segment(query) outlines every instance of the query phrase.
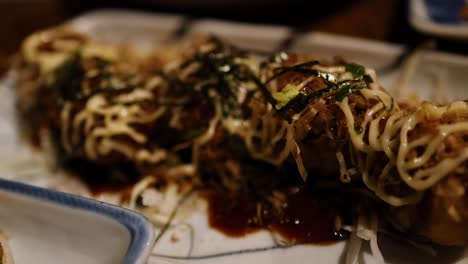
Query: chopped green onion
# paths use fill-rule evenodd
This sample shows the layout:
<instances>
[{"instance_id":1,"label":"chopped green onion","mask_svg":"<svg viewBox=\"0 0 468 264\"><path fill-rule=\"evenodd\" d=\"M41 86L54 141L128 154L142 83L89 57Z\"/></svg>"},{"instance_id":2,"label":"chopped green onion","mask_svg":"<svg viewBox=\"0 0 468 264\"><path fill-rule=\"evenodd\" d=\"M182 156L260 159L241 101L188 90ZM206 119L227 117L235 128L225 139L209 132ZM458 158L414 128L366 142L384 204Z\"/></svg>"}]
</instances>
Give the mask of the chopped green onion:
<instances>
[{"instance_id":1,"label":"chopped green onion","mask_svg":"<svg viewBox=\"0 0 468 264\"><path fill-rule=\"evenodd\" d=\"M354 131L357 132L355 133L359 135L363 133L363 128L360 124L356 123L354 125Z\"/></svg>"},{"instance_id":2,"label":"chopped green onion","mask_svg":"<svg viewBox=\"0 0 468 264\"><path fill-rule=\"evenodd\" d=\"M290 109L295 113L298 113L304 109L310 103L315 100L334 94L336 95L336 99L339 101L343 100L349 93L367 87L367 85L364 81L360 79L354 80L347 80L336 84L332 84L325 88L307 95L300 93L292 99L284 106L280 109L278 111L280 115L290 122L291 120L287 114Z\"/></svg>"},{"instance_id":3,"label":"chopped green onion","mask_svg":"<svg viewBox=\"0 0 468 264\"><path fill-rule=\"evenodd\" d=\"M273 93L272 96L276 101L276 109L280 109L286 105L290 101L296 97L299 93L299 92L296 85L292 84L288 84L279 92Z\"/></svg>"},{"instance_id":4,"label":"chopped green onion","mask_svg":"<svg viewBox=\"0 0 468 264\"><path fill-rule=\"evenodd\" d=\"M348 80L350 81L345 81L341 83L337 86L339 86L337 93L336 91L336 99L341 102L348 94L363 88L367 87L367 84L362 80Z\"/></svg>"},{"instance_id":5,"label":"chopped green onion","mask_svg":"<svg viewBox=\"0 0 468 264\"><path fill-rule=\"evenodd\" d=\"M362 66L358 64L352 63L348 63L345 68L347 72L350 72L353 76L355 78L363 76L365 73L365 68Z\"/></svg>"}]
</instances>

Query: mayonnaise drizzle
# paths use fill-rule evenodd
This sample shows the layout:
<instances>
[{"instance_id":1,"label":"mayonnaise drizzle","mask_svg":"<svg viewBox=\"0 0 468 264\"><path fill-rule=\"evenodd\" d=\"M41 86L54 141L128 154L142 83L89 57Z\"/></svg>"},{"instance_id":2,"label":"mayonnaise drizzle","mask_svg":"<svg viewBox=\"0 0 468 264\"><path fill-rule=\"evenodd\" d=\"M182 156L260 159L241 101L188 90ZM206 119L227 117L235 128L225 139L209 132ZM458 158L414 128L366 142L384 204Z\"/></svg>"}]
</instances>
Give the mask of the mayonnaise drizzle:
<instances>
[{"instance_id":1,"label":"mayonnaise drizzle","mask_svg":"<svg viewBox=\"0 0 468 264\"><path fill-rule=\"evenodd\" d=\"M406 118L401 128L400 135L400 144L396 166L401 177L410 187L416 190L424 190L430 187L447 175L465 161L468 160L468 149L464 149L454 157L444 159L435 164L430 167L425 166L429 160L433 157L442 145L447 136L454 133L468 133L468 121L457 122L450 124L439 124L437 128L438 133L424 135L411 142L408 141L408 134L421 122L427 120L436 120L442 118L444 114L454 113L459 115L468 116L468 103L459 101L443 107L438 107L428 103L423 103L420 109ZM416 156L409 160L407 156L414 148L421 146L426 146L422 155Z\"/></svg>"},{"instance_id":2,"label":"mayonnaise drizzle","mask_svg":"<svg viewBox=\"0 0 468 264\"><path fill-rule=\"evenodd\" d=\"M147 137L142 133L135 129L132 124L153 122L163 115L167 108L162 106L150 112L142 108L137 102L145 100L153 99L153 93L147 90L140 89L136 89L127 94L122 94L115 97L111 103L104 95L97 94L90 97L83 108L70 120L70 115L71 107L69 103L64 104L61 115L62 121L62 139L66 150L70 151L72 145L80 144L80 137L85 134L84 141L84 148L86 156L90 159L97 159L101 156L105 156L113 152L119 153L132 160L139 162L147 162L156 163L162 160L165 156L162 152L154 151L152 152L141 147L147 142ZM117 136L125 136L135 143L140 147L135 147L134 144L124 142L115 138Z\"/></svg>"},{"instance_id":3,"label":"mayonnaise drizzle","mask_svg":"<svg viewBox=\"0 0 468 264\"><path fill-rule=\"evenodd\" d=\"M352 145L357 153L364 156L364 162L356 168L347 169L347 165L342 152L337 152L336 156L340 169L340 178L344 183L350 180L349 176L359 170L365 184L381 198L391 204L397 206L416 202L420 197L420 192L432 186L449 174L468 159L468 150L464 149L450 158L439 159L435 157L449 135L468 132L468 122L443 123L443 117L447 114L468 116L467 102L455 102L447 106L440 107L427 103L422 104L417 110L409 113L401 110L390 95L377 85L375 71L366 68L366 72L374 81L368 87L358 91L372 106L364 113L362 123L357 124L348 97L336 103L345 116L347 129ZM127 93L118 95L110 99L100 94L93 95L86 102L82 109L74 109L71 103L64 103L60 116L61 122L62 143L66 151L71 152L74 146L82 144L87 158L95 160L115 152L137 162L159 163L169 155L163 150L147 148L148 137L137 129L134 125L153 122L166 113L168 107L160 106L150 111L142 108L138 101L155 100L154 89L164 86L162 78L155 77L146 82L145 86ZM277 165L283 163L291 154L294 158L301 176L306 180L307 172L302 161L301 150L297 141L301 139L310 128L296 122L302 118L313 119L318 112L312 106L293 116L291 124L277 117L272 105L263 101L257 101L260 97L258 90L249 103L252 112L249 119L223 117L220 102L215 102L215 114L210 121L207 130L193 141L193 163L187 166L188 174L195 173L199 158L198 154L200 147L212 139L219 125L232 134L240 136L243 140L252 157ZM43 74L51 71L63 63L66 58L83 46L84 53L101 54L103 58L114 56L112 51L65 41L55 43L60 50L55 57L43 57L48 54L36 54L34 48L40 39L35 37L26 42L23 53L29 61L38 63ZM395 170L406 184L417 191L405 197L397 197L386 193L377 179L386 177ZM315 64L312 68L318 70L335 81L349 80L353 77L344 66L328 67ZM434 121L437 133L426 133L415 139L409 141L409 135L425 120ZM255 90L255 85L244 83L236 90L238 103L242 104L246 102L248 93ZM378 176L370 174L377 156L384 154L388 161ZM179 74L182 80L201 67L199 63L192 63ZM305 87L317 77L311 76L295 85L299 90ZM173 127L179 122L179 116L176 111L170 122ZM278 91L278 85L275 80L268 88L273 92ZM417 60L415 56L407 63L409 68L414 68ZM125 84L117 79L111 79L115 88ZM256 72L260 71L253 61L247 65ZM400 81L400 86L406 82L410 73L406 73ZM425 148L420 154L414 155L416 148ZM259 76L263 81L267 76ZM355 128L360 126L360 132ZM130 140L120 140L123 137Z\"/></svg>"},{"instance_id":4,"label":"mayonnaise drizzle","mask_svg":"<svg viewBox=\"0 0 468 264\"><path fill-rule=\"evenodd\" d=\"M390 204L397 206L417 202L421 197L420 192L432 186L450 173L468 159L468 150L464 149L453 158L446 158L431 166L427 166L428 162L434 160L434 156L444 143L446 137L454 133L468 133L468 121L463 121L449 124L443 123L442 118L447 114L454 114L468 117L468 107L466 102L459 101L443 107L438 107L426 102L419 109L408 115L398 109L396 105L392 107L393 99L381 89L363 89L359 92L368 100L375 99L379 101L365 112L361 133L355 132L355 120L349 104L349 99L345 98L337 104L343 112L347 121L347 129L354 147L359 152L366 153L366 160L361 172L365 184L381 198ZM389 161L378 178L386 177L390 170L396 167L402 180L417 192L405 197L397 197L387 194L377 182L368 178L376 154L383 151ZM407 135L422 122L427 120L436 121L437 131L440 131L434 135L428 133L410 142ZM424 152L420 155L411 158L407 158L415 147L425 147ZM337 153L341 174L344 170L342 157ZM380 132L381 122L385 122L384 131Z\"/></svg>"}]
</instances>

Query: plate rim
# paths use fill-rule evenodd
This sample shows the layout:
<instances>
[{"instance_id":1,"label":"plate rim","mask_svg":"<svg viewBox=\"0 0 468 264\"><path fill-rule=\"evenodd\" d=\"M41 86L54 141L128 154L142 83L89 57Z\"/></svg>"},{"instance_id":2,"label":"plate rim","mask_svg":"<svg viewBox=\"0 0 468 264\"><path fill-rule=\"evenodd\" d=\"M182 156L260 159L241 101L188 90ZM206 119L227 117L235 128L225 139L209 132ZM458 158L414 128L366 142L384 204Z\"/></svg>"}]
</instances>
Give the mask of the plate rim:
<instances>
[{"instance_id":1,"label":"plate rim","mask_svg":"<svg viewBox=\"0 0 468 264\"><path fill-rule=\"evenodd\" d=\"M103 216L124 226L128 231L130 235L130 242L122 263L129 264L140 264L145 263L152 251L155 236L153 224L144 216L128 209L103 202L68 193L61 192L34 186L23 183L0 178L0 190L24 196L47 203L88 212Z\"/></svg>"}]
</instances>

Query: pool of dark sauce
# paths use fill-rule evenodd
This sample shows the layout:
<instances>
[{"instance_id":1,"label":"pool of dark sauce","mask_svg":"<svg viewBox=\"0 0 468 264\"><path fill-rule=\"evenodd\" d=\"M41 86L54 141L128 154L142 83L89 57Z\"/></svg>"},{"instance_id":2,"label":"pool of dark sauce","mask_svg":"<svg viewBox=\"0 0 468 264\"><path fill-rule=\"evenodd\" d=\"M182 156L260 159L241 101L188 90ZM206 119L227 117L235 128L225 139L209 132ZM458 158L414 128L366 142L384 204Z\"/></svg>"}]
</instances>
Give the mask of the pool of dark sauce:
<instances>
[{"instance_id":1,"label":"pool of dark sauce","mask_svg":"<svg viewBox=\"0 0 468 264\"><path fill-rule=\"evenodd\" d=\"M243 191L237 194L231 194L221 190L208 190L203 193L208 203L209 221L210 226L230 237L241 237L262 230L267 230L279 235L285 241L295 244L312 244L327 245L347 238L349 234L345 231L336 231L336 218L349 219L349 213L347 208L343 208L343 204L336 202L337 193L324 193L311 186L297 185L292 185L279 190L275 188L275 192L280 193L282 198L280 203L274 203L252 191ZM269 192L264 188L262 192Z\"/></svg>"},{"instance_id":2,"label":"pool of dark sauce","mask_svg":"<svg viewBox=\"0 0 468 264\"><path fill-rule=\"evenodd\" d=\"M202 197L206 198L209 206L208 217L210 226L230 237L242 237L261 230L267 230L277 234L284 240L290 243L299 244L314 244L325 245L345 239L349 236L346 231L336 231L336 218L349 219L349 212L336 200L343 201L337 192L325 192L311 184L306 185L300 180L291 181L291 179L298 179L298 175L283 177L263 177L257 175L271 171L263 171L263 167L256 164L252 178L247 176L250 188L243 188L237 193L227 192L225 188L207 188L200 191ZM138 175L131 164L121 164L117 167L102 166L79 159L67 161L66 166L81 178L87 185L94 196L104 193L117 192L129 196L132 188L139 178L130 178L129 175ZM281 199L271 199L275 192Z\"/></svg>"}]
</instances>

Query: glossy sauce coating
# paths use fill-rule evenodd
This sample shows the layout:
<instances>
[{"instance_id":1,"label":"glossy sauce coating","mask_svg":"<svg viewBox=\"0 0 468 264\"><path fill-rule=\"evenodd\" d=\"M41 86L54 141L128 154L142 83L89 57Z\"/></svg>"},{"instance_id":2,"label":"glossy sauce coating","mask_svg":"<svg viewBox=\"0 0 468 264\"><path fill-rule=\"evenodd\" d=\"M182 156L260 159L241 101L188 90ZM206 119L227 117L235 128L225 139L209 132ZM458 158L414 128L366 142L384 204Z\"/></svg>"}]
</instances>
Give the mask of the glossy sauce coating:
<instances>
[{"instance_id":1,"label":"glossy sauce coating","mask_svg":"<svg viewBox=\"0 0 468 264\"><path fill-rule=\"evenodd\" d=\"M335 231L335 220L340 214L336 207L332 202L321 196L314 194L312 189L306 188L295 188L295 191L286 191L286 199L282 202L280 211L267 202L257 200L253 194L243 194L233 198L219 191L208 191L205 196L209 205L209 222L210 226L231 237L241 237L251 233L263 230L268 230L280 235L283 239L290 243L299 244L309 243L318 244L325 244L345 238L347 234Z\"/></svg>"}]
</instances>

